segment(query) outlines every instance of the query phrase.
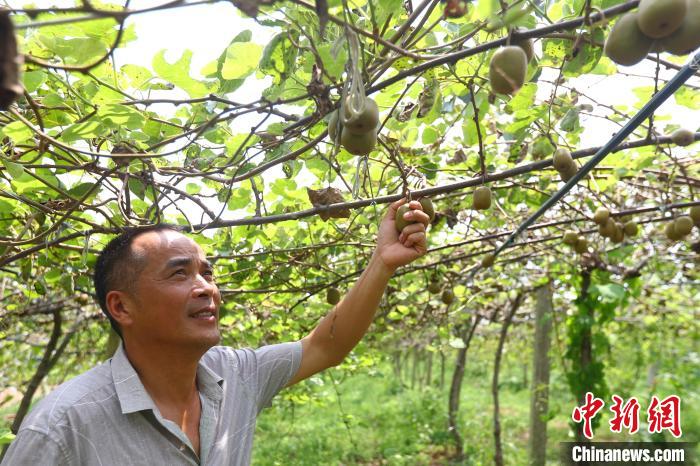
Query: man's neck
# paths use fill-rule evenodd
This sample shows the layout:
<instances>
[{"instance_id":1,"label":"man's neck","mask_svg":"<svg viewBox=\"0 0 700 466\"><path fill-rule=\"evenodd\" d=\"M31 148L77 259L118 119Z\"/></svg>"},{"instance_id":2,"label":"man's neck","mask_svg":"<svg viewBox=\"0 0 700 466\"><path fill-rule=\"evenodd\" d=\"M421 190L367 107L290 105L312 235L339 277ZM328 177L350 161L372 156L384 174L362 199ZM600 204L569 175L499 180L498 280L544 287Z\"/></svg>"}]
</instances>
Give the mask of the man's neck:
<instances>
[{"instance_id":1,"label":"man's neck","mask_svg":"<svg viewBox=\"0 0 700 466\"><path fill-rule=\"evenodd\" d=\"M186 409L197 394L196 376L198 363L202 355L198 353L193 353L191 349L180 349L144 346L131 342L123 347L129 360L136 371L147 392L158 406L165 405L175 408Z\"/></svg>"}]
</instances>

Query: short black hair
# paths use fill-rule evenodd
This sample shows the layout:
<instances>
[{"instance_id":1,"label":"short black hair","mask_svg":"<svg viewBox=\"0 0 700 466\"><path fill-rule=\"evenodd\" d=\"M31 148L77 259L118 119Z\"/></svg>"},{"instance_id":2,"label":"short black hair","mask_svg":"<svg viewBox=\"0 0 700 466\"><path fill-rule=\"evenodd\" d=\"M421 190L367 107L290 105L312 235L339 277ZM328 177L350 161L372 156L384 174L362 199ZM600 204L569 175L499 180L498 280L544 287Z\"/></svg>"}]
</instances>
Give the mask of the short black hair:
<instances>
[{"instance_id":1,"label":"short black hair","mask_svg":"<svg viewBox=\"0 0 700 466\"><path fill-rule=\"evenodd\" d=\"M143 267L137 256L132 253L131 246L135 238L145 233L168 230L183 232L184 228L178 225L166 224L157 224L143 227L127 227L117 236L110 240L100 253L96 263L93 278L97 299L101 309L108 319L115 332L122 338L121 330L107 308L106 299L107 293L114 290L131 291Z\"/></svg>"}]
</instances>

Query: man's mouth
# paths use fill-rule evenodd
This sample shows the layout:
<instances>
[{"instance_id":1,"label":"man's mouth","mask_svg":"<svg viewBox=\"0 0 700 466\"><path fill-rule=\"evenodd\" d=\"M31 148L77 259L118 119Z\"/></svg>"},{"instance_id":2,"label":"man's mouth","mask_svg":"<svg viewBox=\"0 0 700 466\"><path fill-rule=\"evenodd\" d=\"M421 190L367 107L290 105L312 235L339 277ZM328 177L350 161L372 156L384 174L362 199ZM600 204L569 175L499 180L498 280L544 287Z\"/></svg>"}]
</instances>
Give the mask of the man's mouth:
<instances>
[{"instance_id":1,"label":"man's mouth","mask_svg":"<svg viewBox=\"0 0 700 466\"><path fill-rule=\"evenodd\" d=\"M190 315L190 317L199 320L212 321L216 319L216 313L214 307L210 307L203 309L194 313Z\"/></svg>"}]
</instances>

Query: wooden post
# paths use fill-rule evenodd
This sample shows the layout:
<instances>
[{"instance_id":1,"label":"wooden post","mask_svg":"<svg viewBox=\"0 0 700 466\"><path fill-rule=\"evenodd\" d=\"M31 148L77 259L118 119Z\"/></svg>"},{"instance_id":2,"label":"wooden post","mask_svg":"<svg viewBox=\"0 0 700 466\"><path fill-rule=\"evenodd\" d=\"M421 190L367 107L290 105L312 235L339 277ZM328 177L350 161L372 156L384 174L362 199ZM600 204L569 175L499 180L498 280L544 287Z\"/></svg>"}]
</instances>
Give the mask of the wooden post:
<instances>
[{"instance_id":1,"label":"wooden post","mask_svg":"<svg viewBox=\"0 0 700 466\"><path fill-rule=\"evenodd\" d=\"M536 290L535 327L532 385L530 415L530 466L544 466L546 459L548 400L549 374L550 366L549 356L550 336L552 325L552 295L551 284L549 283Z\"/></svg>"}]
</instances>

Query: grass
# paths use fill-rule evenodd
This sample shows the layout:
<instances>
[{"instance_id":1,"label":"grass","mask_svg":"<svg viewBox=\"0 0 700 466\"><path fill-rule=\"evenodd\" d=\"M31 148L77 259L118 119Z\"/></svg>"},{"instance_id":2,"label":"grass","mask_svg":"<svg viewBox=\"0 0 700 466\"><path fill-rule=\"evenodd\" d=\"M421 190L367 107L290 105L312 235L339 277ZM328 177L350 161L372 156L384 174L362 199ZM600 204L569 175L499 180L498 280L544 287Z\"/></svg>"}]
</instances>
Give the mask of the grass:
<instances>
[{"instance_id":1,"label":"grass","mask_svg":"<svg viewBox=\"0 0 700 466\"><path fill-rule=\"evenodd\" d=\"M477 370L466 374L463 386L458 427L463 437L467 459L459 463L451 462L453 447L452 437L447 429L447 403L449 387L449 369L443 389L436 384L411 389L400 384L387 364L381 364L378 369L356 373L348 377L338 387L340 406L330 376L317 377L304 387L303 403L293 402L300 397L293 391L283 392L272 407L264 411L259 418L253 455L253 466L356 465L493 465L493 407L490 386L490 374ZM504 371L500 392L502 444L506 465L526 465L528 458L528 434L530 391ZM559 464L559 442L572 441L568 420L574 406L563 380L553 375L550 397L550 412L553 417L548 424L548 464ZM683 441L697 441L700 421L691 408L699 401L696 395L683 398ZM601 413L602 419L594 434L597 441L649 441L649 435L641 431L632 437L609 432L607 413ZM644 429L646 402L640 399L642 410L640 431Z\"/></svg>"}]
</instances>

